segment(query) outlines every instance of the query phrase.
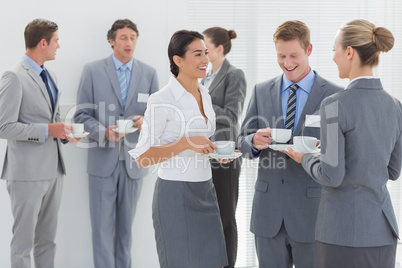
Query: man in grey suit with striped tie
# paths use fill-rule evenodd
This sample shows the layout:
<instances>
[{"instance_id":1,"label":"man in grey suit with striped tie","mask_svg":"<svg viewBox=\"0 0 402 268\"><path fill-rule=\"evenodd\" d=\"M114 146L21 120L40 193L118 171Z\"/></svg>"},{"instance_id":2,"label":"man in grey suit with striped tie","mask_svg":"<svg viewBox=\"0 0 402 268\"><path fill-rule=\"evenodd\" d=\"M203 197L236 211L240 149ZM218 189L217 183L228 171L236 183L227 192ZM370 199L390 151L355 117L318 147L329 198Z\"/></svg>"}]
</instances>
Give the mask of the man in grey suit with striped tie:
<instances>
[{"instance_id":1,"label":"man in grey suit with striped tie","mask_svg":"<svg viewBox=\"0 0 402 268\"><path fill-rule=\"evenodd\" d=\"M83 70L77 98L77 110L74 118L76 122L85 123L85 130L90 131L89 140L96 146L90 146L88 158L89 190L94 262L96 268L126 268L131 267L131 229L137 203L146 169L140 169L127 151L136 147L149 95L158 90L158 82L155 69L133 58L134 51L138 36L137 26L129 20L116 20L108 32L107 37L113 49L113 55L86 65ZM127 129L117 129L116 122L120 119L134 120Z\"/></svg>"},{"instance_id":2,"label":"man in grey suit with striped tie","mask_svg":"<svg viewBox=\"0 0 402 268\"><path fill-rule=\"evenodd\" d=\"M259 166L252 211L251 230L255 235L255 242L260 268L288 268L294 265L298 268L314 268L315 243L314 232L321 192L321 186L312 180L308 174L297 164L285 154L275 151L268 147L273 141L271 137L271 128L286 128L292 130L292 136L313 136L319 138L320 131L318 122L311 124L317 116L322 99L342 89L340 87L326 80L309 67L309 57L312 52L312 47L309 28L301 21L287 21L280 25L274 33L274 40L277 53L277 61L282 70L283 74L270 80L260 83L255 86L241 130L238 140L240 149L245 157L252 159L259 158Z\"/></svg>"}]
</instances>

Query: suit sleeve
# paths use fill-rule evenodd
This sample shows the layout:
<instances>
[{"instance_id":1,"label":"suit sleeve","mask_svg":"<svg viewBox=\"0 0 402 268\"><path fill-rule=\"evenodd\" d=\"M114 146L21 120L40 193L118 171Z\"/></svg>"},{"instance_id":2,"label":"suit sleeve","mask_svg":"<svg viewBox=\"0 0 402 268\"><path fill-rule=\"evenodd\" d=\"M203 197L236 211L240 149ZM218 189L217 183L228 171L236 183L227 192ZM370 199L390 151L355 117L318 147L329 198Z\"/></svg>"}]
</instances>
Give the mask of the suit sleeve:
<instances>
[{"instance_id":1,"label":"suit sleeve","mask_svg":"<svg viewBox=\"0 0 402 268\"><path fill-rule=\"evenodd\" d=\"M238 142L239 148L243 154L243 156L253 160L254 156L252 150L252 141L254 136L256 132L259 128L259 117L257 103L257 91L255 86L249 103L245 118L244 118L238 138Z\"/></svg>"},{"instance_id":2,"label":"suit sleeve","mask_svg":"<svg viewBox=\"0 0 402 268\"><path fill-rule=\"evenodd\" d=\"M227 78L225 79L227 84L225 91L225 98L223 107L213 104L213 108L215 112L216 116L216 123L231 127L237 124L242 112L247 89L245 76L243 70L237 69L228 73L227 74Z\"/></svg>"},{"instance_id":3,"label":"suit sleeve","mask_svg":"<svg viewBox=\"0 0 402 268\"><path fill-rule=\"evenodd\" d=\"M328 97L322 101L320 110L321 122L321 131L320 135L321 139L321 154L307 154L302 157L302 166L306 171L315 181L324 186L335 187L333 188L340 186L344 179L346 173L345 162L345 139L343 127L346 123L346 118L343 113L344 109L343 110L339 101L330 97Z\"/></svg>"},{"instance_id":4,"label":"suit sleeve","mask_svg":"<svg viewBox=\"0 0 402 268\"><path fill-rule=\"evenodd\" d=\"M397 180L399 177L401 173L402 157L402 131L396 142L393 150L391 154L390 160L387 168L388 168L389 179L392 180ZM398 100L399 113L400 112L401 114L402 109L401 105Z\"/></svg>"},{"instance_id":5,"label":"suit sleeve","mask_svg":"<svg viewBox=\"0 0 402 268\"><path fill-rule=\"evenodd\" d=\"M157 75L156 70L153 70L153 74L151 79L150 94L152 94L158 91L159 89L159 84Z\"/></svg>"},{"instance_id":6,"label":"suit sleeve","mask_svg":"<svg viewBox=\"0 0 402 268\"><path fill-rule=\"evenodd\" d=\"M97 120L95 116L96 105L94 101L93 81L94 77L92 75L91 69L87 64L83 70L79 86L77 97L77 106L76 111L74 117L74 121L78 123L83 123L85 127L85 130L89 132L89 138L90 138L98 142L99 147L106 147L107 141L103 138L105 137L106 127Z\"/></svg>"},{"instance_id":7,"label":"suit sleeve","mask_svg":"<svg viewBox=\"0 0 402 268\"><path fill-rule=\"evenodd\" d=\"M3 74L0 84L0 105L1 109L0 118L0 138L14 140L41 143L45 143L46 127L46 123L28 123L19 122L19 114L23 98L23 90L22 85L17 75L13 72L8 71Z\"/></svg>"}]
</instances>

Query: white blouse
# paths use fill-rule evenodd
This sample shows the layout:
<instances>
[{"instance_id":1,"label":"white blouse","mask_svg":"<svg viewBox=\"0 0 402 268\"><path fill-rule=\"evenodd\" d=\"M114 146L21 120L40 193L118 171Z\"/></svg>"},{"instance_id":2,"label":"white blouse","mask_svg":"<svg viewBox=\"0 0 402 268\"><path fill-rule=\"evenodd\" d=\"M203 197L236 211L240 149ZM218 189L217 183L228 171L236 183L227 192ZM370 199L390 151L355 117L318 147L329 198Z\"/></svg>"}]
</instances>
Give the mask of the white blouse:
<instances>
[{"instance_id":1,"label":"white blouse","mask_svg":"<svg viewBox=\"0 0 402 268\"><path fill-rule=\"evenodd\" d=\"M215 113L212 106L211 98L206 87L200 84L199 85L204 111L207 118L207 123L201 113L196 99L190 93L185 90L175 77L171 77L168 84L156 93L152 94L149 98L139 139L135 149L128 152L135 158L143 154L152 146L165 145L173 142L185 137L200 136L211 137L215 131ZM196 182L209 180L212 176L209 158L205 155L197 153L192 150L185 150L177 155L160 163L158 170L158 176L162 179L168 180Z\"/></svg>"}]
</instances>

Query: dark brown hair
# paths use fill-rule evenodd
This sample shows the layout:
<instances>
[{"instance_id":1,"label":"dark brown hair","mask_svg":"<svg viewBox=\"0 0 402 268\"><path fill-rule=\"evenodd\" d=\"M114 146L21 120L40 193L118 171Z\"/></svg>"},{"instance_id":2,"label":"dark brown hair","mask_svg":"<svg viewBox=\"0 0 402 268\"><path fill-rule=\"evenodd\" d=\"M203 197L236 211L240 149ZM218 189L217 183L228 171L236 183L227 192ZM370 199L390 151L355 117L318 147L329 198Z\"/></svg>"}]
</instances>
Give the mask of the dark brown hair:
<instances>
[{"instance_id":1,"label":"dark brown hair","mask_svg":"<svg viewBox=\"0 0 402 268\"><path fill-rule=\"evenodd\" d=\"M35 19L26 26L24 31L25 45L26 49L30 49L35 48L42 39L45 39L48 44L50 43L51 37L52 39L54 32L58 31L58 25L54 22L43 19Z\"/></svg>"},{"instance_id":2,"label":"dark brown hair","mask_svg":"<svg viewBox=\"0 0 402 268\"><path fill-rule=\"evenodd\" d=\"M176 32L175 32L171 38L168 47L168 55L170 63L170 69L173 75L177 77L179 73L179 69L178 67L174 62L173 57L176 55L183 58L186 53L188 49L188 47L194 40L199 39L203 40L205 38L199 32L193 31L184 30L180 30Z\"/></svg>"},{"instance_id":3,"label":"dark brown hair","mask_svg":"<svg viewBox=\"0 0 402 268\"><path fill-rule=\"evenodd\" d=\"M233 30L227 30L223 28L219 27L212 27L203 31L204 35L211 39L211 41L215 46L216 47L220 45L222 45L224 50L223 49L223 54L225 55L229 53L231 49L232 44L231 43L231 39L235 39L237 36L236 32Z\"/></svg>"},{"instance_id":4,"label":"dark brown hair","mask_svg":"<svg viewBox=\"0 0 402 268\"><path fill-rule=\"evenodd\" d=\"M110 39L114 40L115 41L117 30L125 28L129 28L136 32L138 38L139 34L136 24L131 21L132 20L126 19L122 19L120 20L116 20L113 24L111 28L108 32L107 35L107 39L109 42L110 44ZM112 48L114 47L112 46L111 46Z\"/></svg>"}]
</instances>

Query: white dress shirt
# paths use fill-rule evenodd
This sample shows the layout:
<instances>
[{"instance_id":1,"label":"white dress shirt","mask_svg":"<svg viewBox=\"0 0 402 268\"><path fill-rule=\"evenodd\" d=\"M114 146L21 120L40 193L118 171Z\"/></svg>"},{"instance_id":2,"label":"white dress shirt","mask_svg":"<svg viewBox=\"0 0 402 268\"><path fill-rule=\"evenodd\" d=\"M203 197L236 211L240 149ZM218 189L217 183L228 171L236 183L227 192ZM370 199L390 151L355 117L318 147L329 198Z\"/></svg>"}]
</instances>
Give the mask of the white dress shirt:
<instances>
[{"instance_id":1,"label":"white dress shirt","mask_svg":"<svg viewBox=\"0 0 402 268\"><path fill-rule=\"evenodd\" d=\"M175 77L171 77L168 84L156 93L152 94L149 98L139 139L136 148L129 152L135 158L143 154L152 146L165 145L173 142L185 137L200 136L211 137L215 131L215 114L212 105L211 99L207 88L199 83L199 89L201 94L204 112L208 120L206 121L199 109L198 104L194 96L185 90ZM192 182L207 181L212 177L210 163L208 157L197 153L192 150L185 150L177 155L160 163L158 171L158 175L161 179L179 181L187 181Z\"/></svg>"}]
</instances>

